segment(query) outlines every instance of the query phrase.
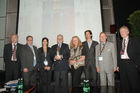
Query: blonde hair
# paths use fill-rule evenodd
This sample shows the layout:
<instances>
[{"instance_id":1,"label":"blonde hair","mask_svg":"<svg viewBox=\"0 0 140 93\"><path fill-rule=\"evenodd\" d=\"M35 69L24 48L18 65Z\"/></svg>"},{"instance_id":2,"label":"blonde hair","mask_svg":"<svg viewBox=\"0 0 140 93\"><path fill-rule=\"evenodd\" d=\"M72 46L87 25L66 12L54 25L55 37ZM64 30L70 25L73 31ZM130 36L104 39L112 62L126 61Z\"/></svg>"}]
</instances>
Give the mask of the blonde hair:
<instances>
[{"instance_id":1,"label":"blonde hair","mask_svg":"<svg viewBox=\"0 0 140 93\"><path fill-rule=\"evenodd\" d=\"M79 37L77 36L73 36L71 41L70 42L70 48L74 48L73 39L76 38L78 39L78 47L82 47L82 43Z\"/></svg>"}]
</instances>

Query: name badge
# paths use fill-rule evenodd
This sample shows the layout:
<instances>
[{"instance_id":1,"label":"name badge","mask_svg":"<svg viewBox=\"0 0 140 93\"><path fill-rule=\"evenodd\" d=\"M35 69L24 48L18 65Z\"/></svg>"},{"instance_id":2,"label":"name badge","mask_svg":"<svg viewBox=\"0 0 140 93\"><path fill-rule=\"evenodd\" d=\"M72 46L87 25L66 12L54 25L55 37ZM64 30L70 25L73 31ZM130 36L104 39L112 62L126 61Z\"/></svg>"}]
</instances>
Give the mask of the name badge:
<instances>
[{"instance_id":1,"label":"name badge","mask_svg":"<svg viewBox=\"0 0 140 93\"><path fill-rule=\"evenodd\" d=\"M46 66L48 65L48 61L46 59L44 62L45 67Z\"/></svg>"},{"instance_id":2,"label":"name badge","mask_svg":"<svg viewBox=\"0 0 140 93\"><path fill-rule=\"evenodd\" d=\"M125 59L127 57L125 55L121 55L121 59Z\"/></svg>"},{"instance_id":3,"label":"name badge","mask_svg":"<svg viewBox=\"0 0 140 93\"><path fill-rule=\"evenodd\" d=\"M98 59L98 61L103 61L103 57L101 56L99 56Z\"/></svg>"}]
</instances>

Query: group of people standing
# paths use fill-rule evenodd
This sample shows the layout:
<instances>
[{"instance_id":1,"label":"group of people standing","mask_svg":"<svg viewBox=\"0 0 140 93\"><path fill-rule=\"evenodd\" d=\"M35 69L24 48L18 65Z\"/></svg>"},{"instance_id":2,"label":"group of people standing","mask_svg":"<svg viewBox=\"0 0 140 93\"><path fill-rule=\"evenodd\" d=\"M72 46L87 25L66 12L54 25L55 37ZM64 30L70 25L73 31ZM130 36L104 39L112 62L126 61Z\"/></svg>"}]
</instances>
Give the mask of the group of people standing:
<instances>
[{"instance_id":1,"label":"group of people standing","mask_svg":"<svg viewBox=\"0 0 140 93\"><path fill-rule=\"evenodd\" d=\"M55 82L55 93L68 93L68 71L70 70L72 74L72 87L76 87L80 85L82 72L86 73L85 74L85 79L89 80L90 86L97 86L98 77L100 81L100 86L115 86L114 72L119 70L120 74L121 86L125 93L139 93L140 78L136 66L140 66L140 52L138 49L140 46L140 42L136 40L129 37L129 28L123 25L120 29L120 34L123 39L118 43L119 47L118 49L118 53L114 52L116 51L114 44L108 41L107 40L107 36L105 32L101 32L99 36L100 40L100 44L96 41L92 40L92 33L89 29L84 32L86 39L86 41L82 43L82 42L78 36L73 36L70 45L69 49L69 45L63 42L63 35L57 35L57 44L53 45L52 48L48 47L49 41L47 37L42 38L42 47L37 49L33 44L33 36L26 36L26 44L22 45L18 43L18 35L12 35L11 40L12 43L6 44L4 48L4 57L6 76L6 82L8 81L17 79L22 76L24 80L24 89L25 91L32 87L32 86L36 86L39 81L40 93L51 93L51 81L53 75ZM127 43L124 48L124 39L126 39ZM55 73L52 75L52 71Z\"/></svg>"}]
</instances>

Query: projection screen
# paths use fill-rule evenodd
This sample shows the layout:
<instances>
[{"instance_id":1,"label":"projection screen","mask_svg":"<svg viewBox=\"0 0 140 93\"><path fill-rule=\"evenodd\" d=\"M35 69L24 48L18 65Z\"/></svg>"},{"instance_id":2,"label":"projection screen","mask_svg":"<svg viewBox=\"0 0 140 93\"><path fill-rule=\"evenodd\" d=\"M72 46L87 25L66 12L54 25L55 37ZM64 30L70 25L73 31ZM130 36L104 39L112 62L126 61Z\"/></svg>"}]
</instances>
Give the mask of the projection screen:
<instances>
[{"instance_id":1,"label":"projection screen","mask_svg":"<svg viewBox=\"0 0 140 93\"><path fill-rule=\"evenodd\" d=\"M69 44L72 37L73 36L78 35L82 41L85 41L84 31L87 30L91 30L93 34L93 40L99 41L99 33L102 32L102 24L101 13L100 0L20 0L19 19L18 29L19 41L20 43L25 44L26 42L26 36L28 35L32 35L34 39L34 45L37 45L35 46L40 47L41 45L41 41L43 37L48 37L49 39L49 46L50 46L56 43L56 38L58 34L62 34L64 37L64 42Z\"/></svg>"}]
</instances>

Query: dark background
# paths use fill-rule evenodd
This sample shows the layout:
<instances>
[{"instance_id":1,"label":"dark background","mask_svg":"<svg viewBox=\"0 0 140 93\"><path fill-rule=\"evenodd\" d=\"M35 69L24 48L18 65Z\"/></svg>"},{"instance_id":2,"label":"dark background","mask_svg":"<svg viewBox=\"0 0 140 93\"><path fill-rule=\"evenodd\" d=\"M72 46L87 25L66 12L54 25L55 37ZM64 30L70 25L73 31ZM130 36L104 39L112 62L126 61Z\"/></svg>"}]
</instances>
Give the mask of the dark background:
<instances>
[{"instance_id":1,"label":"dark background","mask_svg":"<svg viewBox=\"0 0 140 93\"><path fill-rule=\"evenodd\" d=\"M128 23L128 20L127 20L130 14L134 12L136 10L140 10L140 2L139 4L140 0L113 0L114 10L115 23L117 28L117 29L121 27L119 26L125 25L130 27Z\"/></svg>"}]
</instances>

